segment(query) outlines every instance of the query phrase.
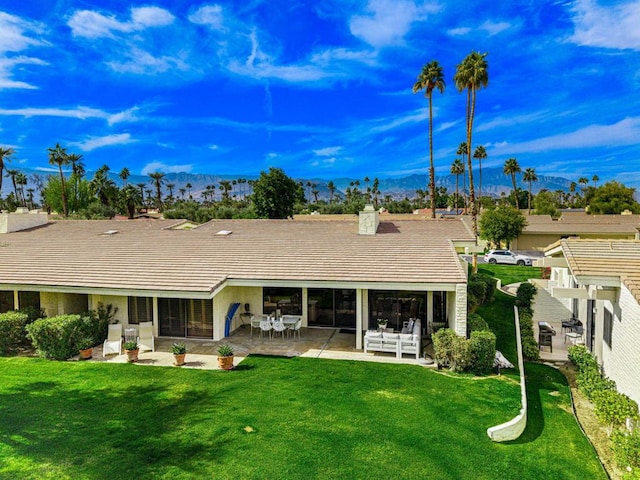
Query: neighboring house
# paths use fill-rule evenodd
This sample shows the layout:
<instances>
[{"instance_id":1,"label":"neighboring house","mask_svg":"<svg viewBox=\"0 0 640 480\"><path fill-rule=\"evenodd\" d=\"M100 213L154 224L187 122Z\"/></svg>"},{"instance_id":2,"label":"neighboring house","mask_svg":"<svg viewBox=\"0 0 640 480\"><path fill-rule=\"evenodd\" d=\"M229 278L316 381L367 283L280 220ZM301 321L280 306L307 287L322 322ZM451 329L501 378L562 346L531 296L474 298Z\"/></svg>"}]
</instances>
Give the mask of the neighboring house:
<instances>
[{"instance_id":1,"label":"neighboring house","mask_svg":"<svg viewBox=\"0 0 640 480\"><path fill-rule=\"evenodd\" d=\"M562 240L547 248L545 263L553 268L547 287L554 297L561 300L573 315L581 320L584 326L586 347L597 357L605 375L615 381L618 389L640 404L640 240L588 240L571 238Z\"/></svg>"},{"instance_id":2,"label":"neighboring house","mask_svg":"<svg viewBox=\"0 0 640 480\"><path fill-rule=\"evenodd\" d=\"M559 219L555 220L548 215L531 215L526 217L527 225L521 235L510 243L511 249L519 251L543 251L549 245L563 238L576 237L587 239L604 239L627 240L638 239L640 226L640 215L590 215L580 212L565 212Z\"/></svg>"},{"instance_id":3,"label":"neighboring house","mask_svg":"<svg viewBox=\"0 0 640 480\"><path fill-rule=\"evenodd\" d=\"M474 245L474 236L460 220L404 220L412 216L388 216L381 222L377 212L368 209L360 215L334 220L215 220L199 226L175 220L54 221L41 226L0 236L0 311L31 305L44 308L48 316L81 312L96 307L99 302L119 307L117 317L125 326L151 320L157 336L222 339L224 335L226 314L231 303L249 304L253 314L270 313L278 309L284 314L301 315L304 327L329 327L362 331L376 327L376 318L388 318L392 328L401 328L404 321L418 316L427 327L433 322L443 322L461 335L466 335L467 265L456 253ZM362 335L356 335L356 347L361 349ZM238 328L240 320L235 319L231 329Z\"/></svg>"}]
</instances>

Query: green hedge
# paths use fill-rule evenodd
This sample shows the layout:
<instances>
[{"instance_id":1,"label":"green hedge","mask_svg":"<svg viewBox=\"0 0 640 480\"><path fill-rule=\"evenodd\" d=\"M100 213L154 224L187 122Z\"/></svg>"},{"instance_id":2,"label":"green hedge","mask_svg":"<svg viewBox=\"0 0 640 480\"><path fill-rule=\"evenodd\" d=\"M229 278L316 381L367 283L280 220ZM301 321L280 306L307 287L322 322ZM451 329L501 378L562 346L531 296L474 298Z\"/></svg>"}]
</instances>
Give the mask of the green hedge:
<instances>
[{"instance_id":1,"label":"green hedge","mask_svg":"<svg viewBox=\"0 0 640 480\"><path fill-rule=\"evenodd\" d=\"M453 361L453 355L454 341L457 336L453 330L446 328L442 328L432 335L433 345L434 345L435 357L437 364L443 366L450 366Z\"/></svg>"},{"instance_id":2,"label":"green hedge","mask_svg":"<svg viewBox=\"0 0 640 480\"><path fill-rule=\"evenodd\" d=\"M40 319L27 326L28 335L31 339L39 355L48 359L61 360L65 360L78 353L77 343L83 332L83 323L82 316L77 314Z\"/></svg>"},{"instance_id":3,"label":"green hedge","mask_svg":"<svg viewBox=\"0 0 640 480\"><path fill-rule=\"evenodd\" d=\"M640 429L633 432L628 432L624 430L617 430L612 433L611 439L612 443L611 447L616 461L621 468L629 472L628 478L636 479L640 477Z\"/></svg>"},{"instance_id":4,"label":"green hedge","mask_svg":"<svg viewBox=\"0 0 640 480\"><path fill-rule=\"evenodd\" d=\"M493 368L496 351L496 338L495 334L489 331L473 331L469 340L469 346L471 357L471 370L477 374L488 374Z\"/></svg>"},{"instance_id":5,"label":"green hedge","mask_svg":"<svg viewBox=\"0 0 640 480\"><path fill-rule=\"evenodd\" d=\"M26 332L25 327L29 321L29 316L25 313L17 311L10 311L0 315L0 355L6 355L15 351L20 347L25 345L26 341Z\"/></svg>"},{"instance_id":6,"label":"green hedge","mask_svg":"<svg viewBox=\"0 0 640 480\"><path fill-rule=\"evenodd\" d=\"M452 371L459 372L470 371L477 374L485 374L490 372L493 367L496 349L496 337L492 332L482 331L473 332L470 339L458 336L450 329L441 329L433 335L433 340L436 360L440 366L449 366Z\"/></svg>"},{"instance_id":7,"label":"green hedge","mask_svg":"<svg viewBox=\"0 0 640 480\"><path fill-rule=\"evenodd\" d=\"M540 353L538 344L534 337L532 312L529 308L520 309L519 307L518 312L521 339L523 351L523 355L526 360L533 361L538 361Z\"/></svg>"},{"instance_id":8,"label":"green hedge","mask_svg":"<svg viewBox=\"0 0 640 480\"><path fill-rule=\"evenodd\" d=\"M517 290L516 295L516 306L519 308L530 308L534 297L537 291L537 289L533 284L526 282L520 284Z\"/></svg>"},{"instance_id":9,"label":"green hedge","mask_svg":"<svg viewBox=\"0 0 640 480\"><path fill-rule=\"evenodd\" d=\"M486 321L483 317L476 313L472 313L468 315L467 324L468 335L470 336L472 332L481 331L491 331L490 327Z\"/></svg>"},{"instance_id":10,"label":"green hedge","mask_svg":"<svg viewBox=\"0 0 640 480\"><path fill-rule=\"evenodd\" d=\"M475 273L470 276L467 287L467 297L468 309L472 312L476 307L488 303L493 299L496 287L496 280L488 275L480 273Z\"/></svg>"}]
</instances>

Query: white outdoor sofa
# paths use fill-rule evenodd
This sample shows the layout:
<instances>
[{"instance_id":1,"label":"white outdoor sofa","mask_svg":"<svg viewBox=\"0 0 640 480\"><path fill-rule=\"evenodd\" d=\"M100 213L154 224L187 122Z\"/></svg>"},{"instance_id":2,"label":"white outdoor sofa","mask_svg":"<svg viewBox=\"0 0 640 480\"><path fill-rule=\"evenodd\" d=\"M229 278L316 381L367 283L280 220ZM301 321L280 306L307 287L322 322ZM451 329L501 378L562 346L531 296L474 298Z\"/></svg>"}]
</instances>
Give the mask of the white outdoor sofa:
<instances>
[{"instance_id":1,"label":"white outdoor sofa","mask_svg":"<svg viewBox=\"0 0 640 480\"><path fill-rule=\"evenodd\" d=\"M404 353L414 355L418 359L421 352L421 335L409 333L392 333L372 331L367 331L364 336L364 352L367 353L371 351L387 352L396 354L396 358L401 359Z\"/></svg>"}]
</instances>

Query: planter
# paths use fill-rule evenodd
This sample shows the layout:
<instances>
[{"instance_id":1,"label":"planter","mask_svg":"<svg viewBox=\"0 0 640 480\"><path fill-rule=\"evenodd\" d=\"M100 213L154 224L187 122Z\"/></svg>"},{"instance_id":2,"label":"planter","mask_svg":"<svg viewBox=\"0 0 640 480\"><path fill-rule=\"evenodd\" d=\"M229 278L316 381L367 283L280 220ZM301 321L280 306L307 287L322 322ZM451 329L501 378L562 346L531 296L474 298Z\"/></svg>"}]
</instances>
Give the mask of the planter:
<instances>
[{"instance_id":1,"label":"planter","mask_svg":"<svg viewBox=\"0 0 640 480\"><path fill-rule=\"evenodd\" d=\"M177 366L181 366L185 364L185 361L186 353L184 354L174 354L174 365Z\"/></svg>"},{"instance_id":2,"label":"planter","mask_svg":"<svg viewBox=\"0 0 640 480\"><path fill-rule=\"evenodd\" d=\"M218 365L219 369L224 370L230 370L234 368L233 363L234 357L232 356L219 356L217 357L218 361Z\"/></svg>"},{"instance_id":3,"label":"planter","mask_svg":"<svg viewBox=\"0 0 640 480\"><path fill-rule=\"evenodd\" d=\"M92 348L89 348L85 349L79 349L80 359L85 360L91 359L92 357Z\"/></svg>"},{"instance_id":4,"label":"planter","mask_svg":"<svg viewBox=\"0 0 640 480\"><path fill-rule=\"evenodd\" d=\"M127 361L130 363L136 362L138 361L138 357L139 349L134 349L136 350L125 350L125 352L127 356Z\"/></svg>"}]
</instances>

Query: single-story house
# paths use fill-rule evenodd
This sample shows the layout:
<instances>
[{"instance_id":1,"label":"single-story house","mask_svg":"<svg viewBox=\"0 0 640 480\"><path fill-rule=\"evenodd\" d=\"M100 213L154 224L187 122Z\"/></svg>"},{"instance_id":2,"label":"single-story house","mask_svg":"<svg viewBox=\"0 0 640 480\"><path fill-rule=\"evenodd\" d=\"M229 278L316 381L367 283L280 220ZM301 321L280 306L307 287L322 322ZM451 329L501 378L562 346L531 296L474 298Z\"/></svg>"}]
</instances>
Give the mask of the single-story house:
<instances>
[{"instance_id":1,"label":"single-story house","mask_svg":"<svg viewBox=\"0 0 640 480\"><path fill-rule=\"evenodd\" d=\"M219 339L225 336L225 318L232 303L246 304L253 314L268 314L276 311L301 317L303 327L331 327L361 332L376 327L376 318L388 318L390 328L400 329L409 318L420 318L425 329L435 322L447 325L461 335L466 335L467 297L467 265L457 253L475 245L474 237L462 220L429 220L412 216L386 216L383 222L375 210L367 209L358 216L329 220L214 220L201 225L175 220L122 220L100 221L69 220L34 222L12 220L26 227L0 236L0 312L29 305L43 308L48 316L86 311L101 302L118 308L117 319L126 326L152 320L156 336ZM230 331L239 327L243 318L236 314ZM356 348L362 348L362 335L356 335Z\"/></svg>"},{"instance_id":2,"label":"single-story house","mask_svg":"<svg viewBox=\"0 0 640 480\"><path fill-rule=\"evenodd\" d=\"M580 319L584 326L585 344L598 360L605 375L615 381L618 389L640 404L640 240L590 240L570 238L559 241L545 249L545 265L551 266L551 277L547 286L554 297L562 301L575 318Z\"/></svg>"}]
</instances>

